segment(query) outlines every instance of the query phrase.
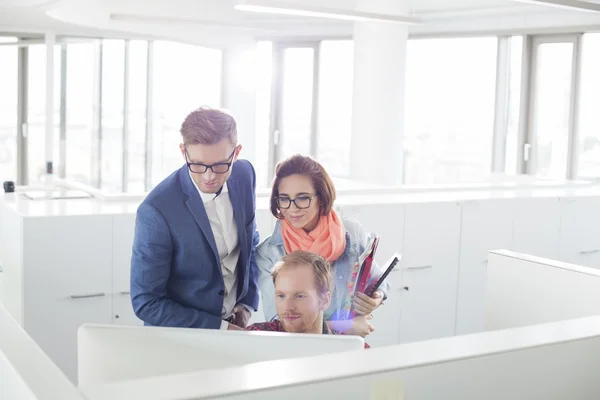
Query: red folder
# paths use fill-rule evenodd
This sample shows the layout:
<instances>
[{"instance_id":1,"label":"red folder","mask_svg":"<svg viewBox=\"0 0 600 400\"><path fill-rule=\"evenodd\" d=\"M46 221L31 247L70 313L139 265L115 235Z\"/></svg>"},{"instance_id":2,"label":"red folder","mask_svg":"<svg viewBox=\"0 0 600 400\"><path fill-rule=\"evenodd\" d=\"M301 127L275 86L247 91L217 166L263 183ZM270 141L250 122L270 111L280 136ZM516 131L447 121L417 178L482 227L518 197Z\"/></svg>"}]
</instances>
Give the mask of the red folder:
<instances>
[{"instance_id":1,"label":"red folder","mask_svg":"<svg viewBox=\"0 0 600 400\"><path fill-rule=\"evenodd\" d=\"M355 288L353 293L359 292L364 293L366 292L368 283L371 276L371 270L380 238L378 235L373 235L366 248L359 258L359 269L356 280ZM350 318L356 317L356 313L353 309L350 314Z\"/></svg>"}]
</instances>

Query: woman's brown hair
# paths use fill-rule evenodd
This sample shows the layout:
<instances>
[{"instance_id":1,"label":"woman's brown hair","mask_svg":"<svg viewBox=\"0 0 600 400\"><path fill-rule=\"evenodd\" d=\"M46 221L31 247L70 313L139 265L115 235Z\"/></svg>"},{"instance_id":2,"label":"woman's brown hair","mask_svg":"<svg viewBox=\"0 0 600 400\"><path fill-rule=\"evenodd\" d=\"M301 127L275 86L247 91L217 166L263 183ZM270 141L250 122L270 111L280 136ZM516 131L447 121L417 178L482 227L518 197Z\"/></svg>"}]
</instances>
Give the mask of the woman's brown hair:
<instances>
[{"instance_id":1,"label":"woman's brown hair","mask_svg":"<svg viewBox=\"0 0 600 400\"><path fill-rule=\"evenodd\" d=\"M336 198L336 193L334 185L330 177L322 165L310 157L299 155L294 155L278 163L275 169L275 178L273 182L270 203L270 208L273 215L278 219L283 219L283 216L278 206L277 201L279 194L279 185L282 179L295 174L305 175L311 179L319 202L320 215L328 215L331 211L334 202Z\"/></svg>"}]
</instances>

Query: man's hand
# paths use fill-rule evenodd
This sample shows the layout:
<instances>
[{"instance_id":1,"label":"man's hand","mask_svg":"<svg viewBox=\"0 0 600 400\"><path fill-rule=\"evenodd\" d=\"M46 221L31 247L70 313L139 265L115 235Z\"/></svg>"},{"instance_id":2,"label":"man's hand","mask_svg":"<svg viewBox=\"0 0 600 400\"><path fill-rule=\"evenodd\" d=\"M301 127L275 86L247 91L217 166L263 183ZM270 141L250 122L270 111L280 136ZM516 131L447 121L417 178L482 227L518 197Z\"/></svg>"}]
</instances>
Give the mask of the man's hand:
<instances>
[{"instance_id":1,"label":"man's hand","mask_svg":"<svg viewBox=\"0 0 600 400\"><path fill-rule=\"evenodd\" d=\"M245 329L239 327L238 326L231 323L229 323L227 329L228 330L238 330L240 331Z\"/></svg>"},{"instance_id":2,"label":"man's hand","mask_svg":"<svg viewBox=\"0 0 600 400\"><path fill-rule=\"evenodd\" d=\"M233 308L232 312L234 316L232 323L237 326L242 328L246 328L248 324L251 314L245 306L240 303Z\"/></svg>"},{"instance_id":3,"label":"man's hand","mask_svg":"<svg viewBox=\"0 0 600 400\"><path fill-rule=\"evenodd\" d=\"M355 293L353 301L353 308L358 315L368 315L372 313L381 303L383 299L383 293L379 290L374 293L372 298L362 293Z\"/></svg>"}]
</instances>

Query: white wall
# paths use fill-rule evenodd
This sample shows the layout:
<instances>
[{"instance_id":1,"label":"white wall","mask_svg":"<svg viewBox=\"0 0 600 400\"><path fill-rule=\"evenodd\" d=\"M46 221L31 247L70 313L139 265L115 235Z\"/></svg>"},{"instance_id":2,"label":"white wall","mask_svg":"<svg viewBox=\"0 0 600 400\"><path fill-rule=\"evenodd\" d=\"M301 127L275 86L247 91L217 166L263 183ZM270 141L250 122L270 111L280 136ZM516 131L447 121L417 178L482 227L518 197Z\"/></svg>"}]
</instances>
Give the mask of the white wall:
<instances>
[{"instance_id":1,"label":"white wall","mask_svg":"<svg viewBox=\"0 0 600 400\"><path fill-rule=\"evenodd\" d=\"M237 45L225 48L223 52L222 97L222 106L230 111L236 120L237 124L239 142L243 147L241 157L250 161L255 165L257 161L256 154L256 83L257 65L256 42L252 40L248 40Z\"/></svg>"},{"instance_id":2,"label":"white wall","mask_svg":"<svg viewBox=\"0 0 600 400\"><path fill-rule=\"evenodd\" d=\"M490 251L487 276L485 329L490 330L505 329L595 315L600 315L600 270L588 268L508 251Z\"/></svg>"},{"instance_id":3,"label":"white wall","mask_svg":"<svg viewBox=\"0 0 600 400\"><path fill-rule=\"evenodd\" d=\"M62 372L40 348L38 344L25 332L2 305L0 305L0 400L85 400L81 394Z\"/></svg>"},{"instance_id":4,"label":"white wall","mask_svg":"<svg viewBox=\"0 0 600 400\"><path fill-rule=\"evenodd\" d=\"M600 316L584 319L434 340L360 352L342 353L299 359L271 361L237 368L208 370L197 373L165 376L82 389L90 400L143 398L149 400L224 398L235 399L279 399L283 398L304 399L342 398L347 399L401 399L397 393L384 397L371 397L376 386L401 382L407 399L431 400L448 399L488 399L492 400L519 399L529 400L568 399L600 399L600 382L597 378L597 371L600 366Z\"/></svg>"},{"instance_id":5,"label":"white wall","mask_svg":"<svg viewBox=\"0 0 600 400\"><path fill-rule=\"evenodd\" d=\"M96 385L110 382L170 374L236 366L264 361L357 350L364 351L364 340L356 336L294 334L284 334L272 332L247 332L155 327L130 327L103 325L84 325L78 331L78 382L80 386Z\"/></svg>"}]
</instances>

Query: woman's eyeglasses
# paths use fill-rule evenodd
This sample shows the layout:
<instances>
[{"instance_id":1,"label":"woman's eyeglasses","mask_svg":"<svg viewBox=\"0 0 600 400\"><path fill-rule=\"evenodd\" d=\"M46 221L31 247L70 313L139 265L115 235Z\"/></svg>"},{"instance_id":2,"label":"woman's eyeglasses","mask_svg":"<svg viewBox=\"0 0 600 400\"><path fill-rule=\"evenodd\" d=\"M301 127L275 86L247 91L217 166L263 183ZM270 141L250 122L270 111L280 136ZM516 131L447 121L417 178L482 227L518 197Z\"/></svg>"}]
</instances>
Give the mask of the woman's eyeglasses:
<instances>
[{"instance_id":1,"label":"woman's eyeglasses","mask_svg":"<svg viewBox=\"0 0 600 400\"><path fill-rule=\"evenodd\" d=\"M280 209L289 209L292 203L299 209L306 209L310 207L312 200L318 195L316 194L312 196L304 195L299 196L295 200L288 197L277 197L277 204Z\"/></svg>"}]
</instances>

